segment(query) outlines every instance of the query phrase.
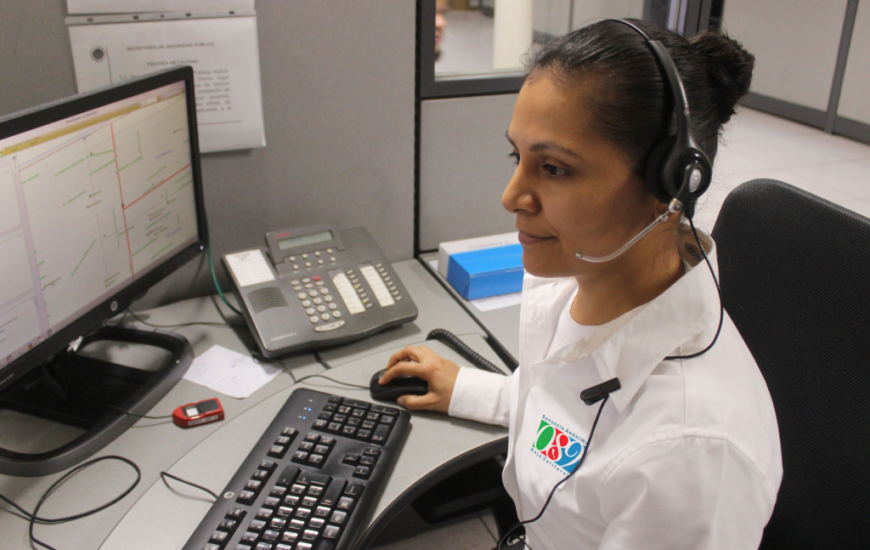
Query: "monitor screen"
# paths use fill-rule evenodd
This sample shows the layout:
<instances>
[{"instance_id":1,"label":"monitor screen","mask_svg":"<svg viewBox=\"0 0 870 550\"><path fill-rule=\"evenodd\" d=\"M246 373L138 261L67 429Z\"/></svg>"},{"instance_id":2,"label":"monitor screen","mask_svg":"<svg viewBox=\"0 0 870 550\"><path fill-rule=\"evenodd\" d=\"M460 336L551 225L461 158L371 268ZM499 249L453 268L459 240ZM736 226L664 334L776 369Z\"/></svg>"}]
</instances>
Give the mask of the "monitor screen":
<instances>
[{"instance_id":1,"label":"monitor screen","mask_svg":"<svg viewBox=\"0 0 870 550\"><path fill-rule=\"evenodd\" d=\"M155 79L145 80L52 105L44 111L31 111L19 120L0 121L0 329L0 369L15 362L122 291L128 289L201 240L199 169L191 138L196 139L195 114L190 112L191 81L176 71ZM0 371L0 388L6 383L5 372ZM116 311L103 311L102 319ZM10 135L9 127L21 130Z\"/></svg>"}]
</instances>

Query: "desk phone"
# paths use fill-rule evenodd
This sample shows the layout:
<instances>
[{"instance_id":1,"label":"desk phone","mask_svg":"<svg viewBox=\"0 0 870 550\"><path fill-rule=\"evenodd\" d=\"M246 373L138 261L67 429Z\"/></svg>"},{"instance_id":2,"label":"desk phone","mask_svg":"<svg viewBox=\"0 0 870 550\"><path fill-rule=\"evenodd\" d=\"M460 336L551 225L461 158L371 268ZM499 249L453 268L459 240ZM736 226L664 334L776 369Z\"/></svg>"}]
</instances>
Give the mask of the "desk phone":
<instances>
[{"instance_id":1,"label":"desk phone","mask_svg":"<svg viewBox=\"0 0 870 550\"><path fill-rule=\"evenodd\" d=\"M360 339L390 327L414 320L419 313L399 278L378 246L368 232L362 227L341 231L331 222L311 226L270 232L265 235L267 248L257 248L224 255L221 261L233 280L242 312L264 357L272 357L305 349L329 346Z\"/></svg>"}]
</instances>

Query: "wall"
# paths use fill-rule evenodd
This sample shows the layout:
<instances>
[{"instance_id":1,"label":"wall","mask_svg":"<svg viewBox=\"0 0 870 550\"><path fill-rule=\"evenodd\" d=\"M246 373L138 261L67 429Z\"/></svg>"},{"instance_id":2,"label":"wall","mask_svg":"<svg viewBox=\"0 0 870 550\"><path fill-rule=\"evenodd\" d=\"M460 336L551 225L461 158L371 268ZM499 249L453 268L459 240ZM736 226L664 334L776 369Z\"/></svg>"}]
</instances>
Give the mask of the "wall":
<instances>
[{"instance_id":1,"label":"wall","mask_svg":"<svg viewBox=\"0 0 870 550\"><path fill-rule=\"evenodd\" d=\"M838 111L838 115L844 117L870 125L870 98L868 98L868 89L870 89L870 2L866 1L859 3L854 26Z\"/></svg>"},{"instance_id":2,"label":"wall","mask_svg":"<svg viewBox=\"0 0 870 550\"><path fill-rule=\"evenodd\" d=\"M514 231L514 217L502 208L500 198L513 173L514 165L508 154L512 151L504 135L509 126L517 94L433 100L423 101L421 109L420 176L420 250L436 249L440 242Z\"/></svg>"},{"instance_id":3,"label":"wall","mask_svg":"<svg viewBox=\"0 0 870 550\"><path fill-rule=\"evenodd\" d=\"M415 3L405 0L369 0L360 3L341 0L257 0L258 26L267 148L204 155L202 161L205 199L216 262L221 253L263 244L263 233L280 227L306 225L331 220L343 227L366 226L391 260L409 259L413 252ZM43 0L6 5L0 18L0 51L5 52L0 82L0 115L76 93L68 33L63 22L66 12L65 0ZM214 291L204 261L195 260L152 290L136 307L140 308Z\"/></svg>"},{"instance_id":4,"label":"wall","mask_svg":"<svg viewBox=\"0 0 870 550\"><path fill-rule=\"evenodd\" d=\"M725 0L723 15L723 28L757 57L751 91L819 111L827 111L845 13L847 0L827 0L823 2L812 0Z\"/></svg>"}]
</instances>

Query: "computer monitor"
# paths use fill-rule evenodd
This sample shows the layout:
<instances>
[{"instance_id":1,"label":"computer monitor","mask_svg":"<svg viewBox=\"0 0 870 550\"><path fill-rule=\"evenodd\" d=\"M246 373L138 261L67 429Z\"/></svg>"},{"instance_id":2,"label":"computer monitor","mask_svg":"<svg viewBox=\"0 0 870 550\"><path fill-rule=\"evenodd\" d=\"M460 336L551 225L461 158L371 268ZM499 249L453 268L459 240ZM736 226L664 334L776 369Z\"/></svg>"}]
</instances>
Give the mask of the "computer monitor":
<instances>
[{"instance_id":1,"label":"computer monitor","mask_svg":"<svg viewBox=\"0 0 870 550\"><path fill-rule=\"evenodd\" d=\"M42 401L53 399L16 388L24 376L44 376L54 360L64 355L71 342L87 334L121 311L150 287L205 248L206 236L197 137L196 108L192 68L180 67L45 105L0 119L0 406L37 414L45 413ZM115 398L114 407L137 408L156 402L155 393L166 392L180 376L176 368L174 374L164 371L149 382L128 374L106 373L112 381L106 391L116 392L135 378L131 394ZM131 424L136 418L103 410L87 412L79 422L87 429L102 426L102 435L92 433L88 438L106 440L105 431ZM40 475L48 470L19 467L40 460L0 449L0 472L22 475ZM96 449L61 451L66 458L43 456L41 462L53 462L52 471ZM178 342L151 343L185 355ZM102 384L89 376L79 389ZM91 368L80 364L66 369L73 378L73 371ZM54 417L74 416L78 411L64 410ZM61 409L77 396L63 395ZM137 340L130 335L113 334L119 340Z\"/></svg>"}]
</instances>

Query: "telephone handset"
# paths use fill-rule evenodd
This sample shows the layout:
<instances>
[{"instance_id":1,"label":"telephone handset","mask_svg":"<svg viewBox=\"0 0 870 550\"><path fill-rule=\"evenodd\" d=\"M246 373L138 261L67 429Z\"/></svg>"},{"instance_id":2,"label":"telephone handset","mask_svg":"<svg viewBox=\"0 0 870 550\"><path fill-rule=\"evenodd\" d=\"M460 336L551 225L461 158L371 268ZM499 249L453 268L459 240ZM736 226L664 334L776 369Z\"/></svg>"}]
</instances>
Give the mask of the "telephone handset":
<instances>
[{"instance_id":1,"label":"telephone handset","mask_svg":"<svg viewBox=\"0 0 870 550\"><path fill-rule=\"evenodd\" d=\"M234 282L236 295L243 307L242 312L264 357L272 357L305 349L329 346L360 339L390 327L415 320L418 311L395 271L369 233L362 227L339 231L334 223L327 223L305 227L269 232L265 237L268 248L257 248L224 255L221 261Z\"/></svg>"}]
</instances>

